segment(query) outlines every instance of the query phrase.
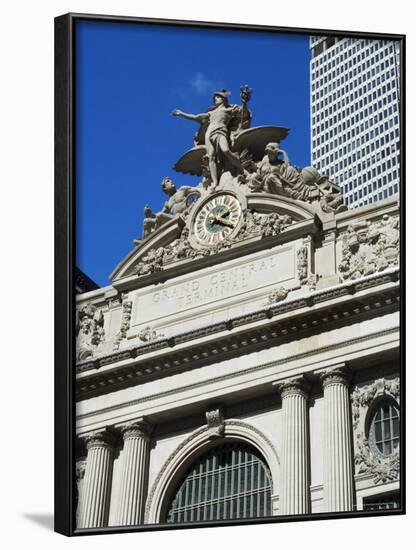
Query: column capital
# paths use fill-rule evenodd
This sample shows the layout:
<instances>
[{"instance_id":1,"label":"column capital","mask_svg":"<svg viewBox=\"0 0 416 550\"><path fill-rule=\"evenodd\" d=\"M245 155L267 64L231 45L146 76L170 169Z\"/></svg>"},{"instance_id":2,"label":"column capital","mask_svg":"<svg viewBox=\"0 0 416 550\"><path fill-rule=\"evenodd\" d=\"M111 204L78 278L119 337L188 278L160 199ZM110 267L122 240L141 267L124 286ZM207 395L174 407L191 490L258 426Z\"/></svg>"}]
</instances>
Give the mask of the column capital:
<instances>
[{"instance_id":1,"label":"column capital","mask_svg":"<svg viewBox=\"0 0 416 550\"><path fill-rule=\"evenodd\" d=\"M78 437L86 444L87 450L94 448L101 448L105 447L109 448L113 448L117 435L115 431L111 428L104 428L104 429L91 432L86 434L82 434Z\"/></svg>"},{"instance_id":2,"label":"column capital","mask_svg":"<svg viewBox=\"0 0 416 550\"><path fill-rule=\"evenodd\" d=\"M276 386L281 396L282 400L289 396L296 395L301 395L307 398L310 390L310 385L303 376L298 376L281 381L275 382L272 385Z\"/></svg>"},{"instance_id":3,"label":"column capital","mask_svg":"<svg viewBox=\"0 0 416 550\"><path fill-rule=\"evenodd\" d=\"M139 419L122 424L117 427L122 434L124 440L131 438L149 438L152 432L153 427L144 417L140 417Z\"/></svg>"},{"instance_id":4,"label":"column capital","mask_svg":"<svg viewBox=\"0 0 416 550\"><path fill-rule=\"evenodd\" d=\"M349 386L352 376L351 371L346 367L345 363L332 367L316 371L317 376L318 375L324 389L330 385L339 384Z\"/></svg>"}]
</instances>

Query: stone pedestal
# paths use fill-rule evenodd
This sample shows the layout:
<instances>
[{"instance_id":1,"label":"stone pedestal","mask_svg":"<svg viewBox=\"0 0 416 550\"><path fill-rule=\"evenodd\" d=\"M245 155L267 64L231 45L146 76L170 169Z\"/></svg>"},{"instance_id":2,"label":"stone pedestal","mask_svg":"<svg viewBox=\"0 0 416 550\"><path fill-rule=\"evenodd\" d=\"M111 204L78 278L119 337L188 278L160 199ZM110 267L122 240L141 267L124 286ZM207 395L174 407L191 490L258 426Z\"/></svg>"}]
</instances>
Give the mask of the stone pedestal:
<instances>
[{"instance_id":1,"label":"stone pedestal","mask_svg":"<svg viewBox=\"0 0 416 550\"><path fill-rule=\"evenodd\" d=\"M144 513L147 493L148 473L149 456L150 448L150 438L151 426L142 419L139 421L128 424L121 427L124 440L124 450L119 507L119 525L141 525L144 521Z\"/></svg>"},{"instance_id":2,"label":"stone pedestal","mask_svg":"<svg viewBox=\"0 0 416 550\"><path fill-rule=\"evenodd\" d=\"M282 423L283 435L281 465L280 494L280 515L297 514L307 514L310 510L309 483L309 457L308 434L307 395L307 387L303 379L297 378L278 385L282 400Z\"/></svg>"},{"instance_id":3,"label":"stone pedestal","mask_svg":"<svg viewBox=\"0 0 416 550\"><path fill-rule=\"evenodd\" d=\"M115 437L113 432L108 430L104 430L82 437L86 443L88 453L87 456L83 488L81 492L80 499L78 522L77 528L94 528L107 526L111 488L113 463L113 449Z\"/></svg>"},{"instance_id":4,"label":"stone pedestal","mask_svg":"<svg viewBox=\"0 0 416 550\"><path fill-rule=\"evenodd\" d=\"M353 510L353 472L351 438L351 429L349 395L349 372L343 368L333 368L320 373L324 395L324 498L328 512L349 511Z\"/></svg>"}]
</instances>

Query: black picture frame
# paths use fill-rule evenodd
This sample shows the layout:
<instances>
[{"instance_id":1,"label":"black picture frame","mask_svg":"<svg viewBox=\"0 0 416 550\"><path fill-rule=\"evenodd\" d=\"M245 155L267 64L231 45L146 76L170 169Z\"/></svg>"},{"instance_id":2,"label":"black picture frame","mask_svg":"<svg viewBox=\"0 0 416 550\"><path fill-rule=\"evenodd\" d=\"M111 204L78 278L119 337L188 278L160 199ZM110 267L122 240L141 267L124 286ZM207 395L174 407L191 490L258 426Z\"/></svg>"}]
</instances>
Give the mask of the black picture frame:
<instances>
[{"instance_id":1,"label":"black picture frame","mask_svg":"<svg viewBox=\"0 0 416 550\"><path fill-rule=\"evenodd\" d=\"M74 436L75 414L74 408L75 356L75 230L75 127L75 29L78 21L115 22L129 25L148 24L202 28L294 34L392 40L400 42L401 62L401 109L400 114L401 136L401 196L400 201L401 229L401 308L400 312L401 332L401 377L403 389L401 411L401 461L400 466L401 508L384 512L362 512L318 513L301 516L290 516L244 520L233 520L232 525L237 525L361 517L377 515L398 515L406 513L405 456L405 341L405 280L404 276L405 256L405 189L406 173L405 140L406 89L405 85L406 35L320 29L316 29L194 21L70 13L55 18L55 279L55 472L55 531L66 536L73 536L168 529L184 529L195 528L194 524L168 525L143 525L131 527L112 527L77 530L75 526L75 447ZM208 527L231 524L227 521L219 521L197 527Z\"/></svg>"}]
</instances>

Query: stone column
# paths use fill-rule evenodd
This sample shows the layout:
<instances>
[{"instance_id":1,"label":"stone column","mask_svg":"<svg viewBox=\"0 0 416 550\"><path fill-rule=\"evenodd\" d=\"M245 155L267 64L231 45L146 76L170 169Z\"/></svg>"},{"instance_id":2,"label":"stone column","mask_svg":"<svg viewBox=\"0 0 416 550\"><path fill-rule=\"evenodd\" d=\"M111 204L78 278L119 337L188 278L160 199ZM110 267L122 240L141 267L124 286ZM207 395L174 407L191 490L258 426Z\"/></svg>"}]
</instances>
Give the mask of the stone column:
<instances>
[{"instance_id":1,"label":"stone column","mask_svg":"<svg viewBox=\"0 0 416 550\"><path fill-rule=\"evenodd\" d=\"M124 441L123 462L121 477L121 484L119 506L119 525L141 525L144 521L144 515L147 493L148 471L150 448L150 441L151 427L143 418L138 421L121 426Z\"/></svg>"},{"instance_id":2,"label":"stone column","mask_svg":"<svg viewBox=\"0 0 416 550\"><path fill-rule=\"evenodd\" d=\"M310 511L309 478L309 455L307 409L307 386L304 380L300 377L278 384L282 400L282 425L283 433L281 467L280 496L280 515L297 514L305 514Z\"/></svg>"},{"instance_id":3,"label":"stone column","mask_svg":"<svg viewBox=\"0 0 416 550\"><path fill-rule=\"evenodd\" d=\"M108 517L110 498L112 477L113 461L113 452L115 437L115 433L107 429L102 431L96 432L83 437L88 450L83 487L80 497L80 508L77 528L88 528L105 527L108 523Z\"/></svg>"},{"instance_id":4,"label":"stone column","mask_svg":"<svg viewBox=\"0 0 416 550\"><path fill-rule=\"evenodd\" d=\"M353 511L353 473L351 439L351 429L349 395L349 383L350 379L348 371L344 367L329 369L320 373L324 395L324 495L327 512Z\"/></svg>"}]
</instances>

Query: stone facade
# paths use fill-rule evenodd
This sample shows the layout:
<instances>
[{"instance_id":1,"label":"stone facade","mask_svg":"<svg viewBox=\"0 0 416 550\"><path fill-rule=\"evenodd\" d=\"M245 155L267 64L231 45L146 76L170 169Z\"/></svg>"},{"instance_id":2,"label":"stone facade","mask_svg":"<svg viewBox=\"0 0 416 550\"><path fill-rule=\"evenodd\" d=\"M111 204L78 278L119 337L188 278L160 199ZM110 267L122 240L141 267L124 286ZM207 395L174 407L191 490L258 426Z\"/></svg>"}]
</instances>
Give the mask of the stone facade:
<instances>
[{"instance_id":1,"label":"stone facade","mask_svg":"<svg viewBox=\"0 0 416 550\"><path fill-rule=\"evenodd\" d=\"M374 415L384 399L399 408L399 204L394 198L351 211L339 207L335 188L316 195L305 191L308 174L299 171L290 185L287 164L283 186L280 173L265 168L266 160L256 160L256 147L251 155L240 149L243 174L217 159L216 186L209 179L209 171L200 169L203 178L191 202L186 202L193 192L184 190L175 202L173 190L163 217L151 212L142 238L111 275L111 285L77 296L78 320L76 433L79 439L78 475L78 528L165 522L170 501L185 472L205 451L228 441L249 444L262 456L270 472L272 514L285 515L362 510L373 495L397 494L399 490L399 450L385 457L377 456L377 441L370 441ZM189 160L180 159L177 170L191 172ZM232 137L235 144L243 140L245 128Z\"/></svg>"}]
</instances>

